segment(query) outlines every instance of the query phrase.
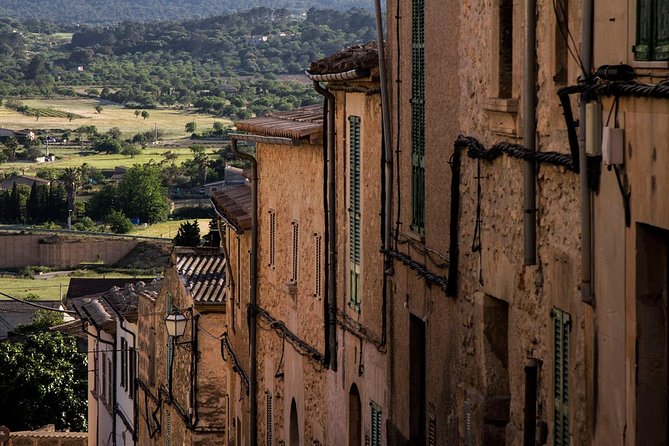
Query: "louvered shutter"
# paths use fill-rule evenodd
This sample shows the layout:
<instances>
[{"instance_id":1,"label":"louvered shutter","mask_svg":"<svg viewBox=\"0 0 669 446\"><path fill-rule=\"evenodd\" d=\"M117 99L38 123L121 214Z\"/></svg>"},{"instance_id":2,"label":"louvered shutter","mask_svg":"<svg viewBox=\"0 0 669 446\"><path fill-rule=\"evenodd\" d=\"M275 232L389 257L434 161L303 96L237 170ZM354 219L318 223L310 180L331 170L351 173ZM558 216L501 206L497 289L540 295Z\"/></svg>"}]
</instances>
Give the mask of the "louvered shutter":
<instances>
[{"instance_id":1,"label":"louvered shutter","mask_svg":"<svg viewBox=\"0 0 669 446\"><path fill-rule=\"evenodd\" d=\"M361 140L360 117L356 116L349 116L349 194L350 198L349 217L349 249L350 271L350 286L349 305L357 311L360 311L359 272L360 262L361 228Z\"/></svg>"},{"instance_id":2,"label":"louvered shutter","mask_svg":"<svg viewBox=\"0 0 669 446\"><path fill-rule=\"evenodd\" d=\"M373 402L371 404L371 446L381 446L381 441L382 433L381 424L382 412L380 406Z\"/></svg>"},{"instance_id":3,"label":"louvered shutter","mask_svg":"<svg viewBox=\"0 0 669 446\"><path fill-rule=\"evenodd\" d=\"M424 183L424 176L425 168L424 164L425 148L425 66L424 43L424 0L413 0L412 5L412 97L411 101L412 119L412 229L422 234L424 227L425 190Z\"/></svg>"},{"instance_id":4,"label":"louvered shutter","mask_svg":"<svg viewBox=\"0 0 669 446\"><path fill-rule=\"evenodd\" d=\"M552 313L554 333L554 446L565 446L569 445L569 339L571 327L571 320L569 314L555 308Z\"/></svg>"},{"instance_id":5,"label":"louvered shutter","mask_svg":"<svg viewBox=\"0 0 669 446\"><path fill-rule=\"evenodd\" d=\"M268 392L266 395L266 412L267 420L266 427L266 446L272 446L273 438L272 403L272 394Z\"/></svg>"},{"instance_id":6,"label":"louvered shutter","mask_svg":"<svg viewBox=\"0 0 669 446\"><path fill-rule=\"evenodd\" d=\"M669 60L669 1L665 0L655 0L654 23L654 33L655 35L653 53L653 60Z\"/></svg>"},{"instance_id":7,"label":"louvered shutter","mask_svg":"<svg viewBox=\"0 0 669 446\"><path fill-rule=\"evenodd\" d=\"M636 44L634 48L635 56L635 60L651 60L652 56L651 54L652 42L652 18L653 0L637 0L636 21Z\"/></svg>"}]
</instances>

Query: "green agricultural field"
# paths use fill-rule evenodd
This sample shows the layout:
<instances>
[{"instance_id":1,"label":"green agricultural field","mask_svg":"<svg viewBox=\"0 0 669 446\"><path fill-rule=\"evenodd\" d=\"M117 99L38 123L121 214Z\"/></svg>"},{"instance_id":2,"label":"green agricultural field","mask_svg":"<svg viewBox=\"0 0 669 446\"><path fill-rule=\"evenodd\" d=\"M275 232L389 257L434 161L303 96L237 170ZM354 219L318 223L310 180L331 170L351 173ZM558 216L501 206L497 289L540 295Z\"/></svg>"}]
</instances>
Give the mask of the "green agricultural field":
<instances>
[{"instance_id":1,"label":"green agricultural field","mask_svg":"<svg viewBox=\"0 0 669 446\"><path fill-rule=\"evenodd\" d=\"M173 220L152 225L145 227L141 227L131 232L132 235L152 237L174 238L176 235L180 225L180 224L188 220ZM201 237L205 235L209 232L209 220L205 219L197 219L200 230Z\"/></svg>"},{"instance_id":2,"label":"green agricultural field","mask_svg":"<svg viewBox=\"0 0 669 446\"><path fill-rule=\"evenodd\" d=\"M86 125L95 125L99 131L106 131L114 127L120 128L124 137L130 137L137 133L149 131L156 129L163 131L164 137L183 137L188 136L185 130L186 123L194 121L197 125L198 129L211 128L216 120L228 125L231 121L208 115L203 115L181 110L163 109L147 110L149 114L148 120L135 116L135 109L126 109L120 105L92 99L59 98L55 99L39 99L19 100L24 104L35 109L51 109L66 113L72 113L82 117L71 120L66 117L54 117L42 116L38 119L33 116L28 116L0 106L0 127L15 129L48 129L53 128L74 129ZM103 108L99 114L95 109L99 105Z\"/></svg>"},{"instance_id":3,"label":"green agricultural field","mask_svg":"<svg viewBox=\"0 0 669 446\"><path fill-rule=\"evenodd\" d=\"M100 154L81 156L79 149L50 146L50 153L55 155L59 158L54 162L49 163L17 162L8 162L0 165L0 172L5 171L20 171L26 174L34 174L37 169L47 168L58 169L63 169L69 167L78 167L85 163L97 169L112 169L118 166L132 167L135 164L144 164L152 161L157 163L164 160L163 154L170 150L179 156L175 161L178 165L193 157L190 149L186 148L166 148L150 147L146 149L139 155L133 158L119 154L108 155ZM214 153L217 149L209 148L206 152Z\"/></svg>"},{"instance_id":4,"label":"green agricultural field","mask_svg":"<svg viewBox=\"0 0 669 446\"><path fill-rule=\"evenodd\" d=\"M101 274L91 271L80 271L73 271L63 275L54 275L53 277L48 273L46 273L47 279L40 278L40 275L36 274L34 279L26 278L19 278L15 276L5 275L0 275L0 290L5 293L18 298L25 298L30 294L36 295L43 300L54 300L66 295L68 289L70 277L105 277L109 278L116 277L134 277L126 274L116 273ZM6 297L0 296L0 300L6 300Z\"/></svg>"}]
</instances>

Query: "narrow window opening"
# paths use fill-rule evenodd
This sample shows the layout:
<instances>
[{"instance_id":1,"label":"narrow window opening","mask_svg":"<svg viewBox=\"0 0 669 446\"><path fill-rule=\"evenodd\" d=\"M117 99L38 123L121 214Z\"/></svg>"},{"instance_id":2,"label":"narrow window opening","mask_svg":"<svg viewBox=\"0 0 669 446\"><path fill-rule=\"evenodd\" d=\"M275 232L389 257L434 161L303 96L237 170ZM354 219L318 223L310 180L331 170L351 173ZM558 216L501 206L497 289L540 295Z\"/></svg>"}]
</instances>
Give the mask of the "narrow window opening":
<instances>
[{"instance_id":1,"label":"narrow window opening","mask_svg":"<svg viewBox=\"0 0 669 446\"><path fill-rule=\"evenodd\" d=\"M511 98L513 93L512 89L513 85L513 0L499 0L499 35L498 58L499 62L498 71L499 92L498 96L501 98Z\"/></svg>"},{"instance_id":2,"label":"narrow window opening","mask_svg":"<svg viewBox=\"0 0 669 446\"><path fill-rule=\"evenodd\" d=\"M410 378L409 382L410 390L409 400L410 406L410 445L425 446L426 442L426 362L426 342L425 323L418 316L410 315L410 331L409 335L410 353L410 360L409 364Z\"/></svg>"},{"instance_id":3,"label":"narrow window opening","mask_svg":"<svg viewBox=\"0 0 669 446\"><path fill-rule=\"evenodd\" d=\"M425 192L425 170L424 166L425 146L425 78L424 31L424 0L412 0L412 96L411 100L412 120L412 220L411 230L422 234L424 230Z\"/></svg>"},{"instance_id":4,"label":"narrow window opening","mask_svg":"<svg viewBox=\"0 0 669 446\"><path fill-rule=\"evenodd\" d=\"M559 85L566 85L568 81L568 64L569 56L568 52L569 12L569 0L554 0L556 18L555 41L555 67L554 82Z\"/></svg>"},{"instance_id":5,"label":"narrow window opening","mask_svg":"<svg viewBox=\"0 0 669 446\"><path fill-rule=\"evenodd\" d=\"M359 392L357 387L354 383L351 387L349 394L348 421L348 442L349 446L357 446L361 445L362 438L361 403Z\"/></svg>"},{"instance_id":6,"label":"narrow window opening","mask_svg":"<svg viewBox=\"0 0 669 446\"><path fill-rule=\"evenodd\" d=\"M291 402L290 417L290 430L289 434L290 438L290 446L300 446L300 436L298 419L296 403L294 397Z\"/></svg>"},{"instance_id":7,"label":"narrow window opening","mask_svg":"<svg viewBox=\"0 0 669 446\"><path fill-rule=\"evenodd\" d=\"M495 445L504 446L506 442L506 427L510 420L510 403L511 399L509 382L508 339L509 311L507 302L486 295L484 301L484 353L486 376L486 386L484 410L484 445Z\"/></svg>"},{"instance_id":8,"label":"narrow window opening","mask_svg":"<svg viewBox=\"0 0 669 446\"><path fill-rule=\"evenodd\" d=\"M360 117L356 116L349 116L349 251L350 275L349 306L355 310L360 312L360 278L361 244L361 154Z\"/></svg>"},{"instance_id":9,"label":"narrow window opening","mask_svg":"<svg viewBox=\"0 0 669 446\"><path fill-rule=\"evenodd\" d=\"M382 442L382 433L381 422L382 414L381 407L373 401L370 403L371 407L371 446L381 446Z\"/></svg>"}]
</instances>

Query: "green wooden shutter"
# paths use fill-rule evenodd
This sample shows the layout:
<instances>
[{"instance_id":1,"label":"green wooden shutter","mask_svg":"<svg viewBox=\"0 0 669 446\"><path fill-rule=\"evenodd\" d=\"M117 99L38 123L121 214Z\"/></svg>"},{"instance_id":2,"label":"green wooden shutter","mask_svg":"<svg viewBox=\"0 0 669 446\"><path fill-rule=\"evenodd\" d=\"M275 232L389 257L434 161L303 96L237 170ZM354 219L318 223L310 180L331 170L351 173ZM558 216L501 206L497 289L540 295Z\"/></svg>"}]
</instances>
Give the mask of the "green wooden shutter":
<instances>
[{"instance_id":1,"label":"green wooden shutter","mask_svg":"<svg viewBox=\"0 0 669 446\"><path fill-rule=\"evenodd\" d=\"M554 434L554 446L565 446L569 445L569 339L571 327L570 314L554 308L552 313L554 333Z\"/></svg>"},{"instance_id":2,"label":"green wooden shutter","mask_svg":"<svg viewBox=\"0 0 669 446\"><path fill-rule=\"evenodd\" d=\"M424 180L425 132L425 87L424 24L424 0L412 0L412 97L411 101L412 115L412 229L423 234L424 224L425 194Z\"/></svg>"},{"instance_id":3,"label":"green wooden shutter","mask_svg":"<svg viewBox=\"0 0 669 446\"><path fill-rule=\"evenodd\" d=\"M381 446L382 433L381 424L382 413L381 409L379 405L371 401L371 446Z\"/></svg>"},{"instance_id":4,"label":"green wooden shutter","mask_svg":"<svg viewBox=\"0 0 669 446\"><path fill-rule=\"evenodd\" d=\"M357 311L360 311L360 293L359 280L361 233L361 140L360 117L356 116L349 116L349 195L350 199L349 216L349 249L350 271L350 284L349 305Z\"/></svg>"},{"instance_id":5,"label":"green wooden shutter","mask_svg":"<svg viewBox=\"0 0 669 446\"><path fill-rule=\"evenodd\" d=\"M654 23L654 37L653 60L669 60L669 1L665 0L655 0Z\"/></svg>"},{"instance_id":6,"label":"green wooden shutter","mask_svg":"<svg viewBox=\"0 0 669 446\"><path fill-rule=\"evenodd\" d=\"M653 35L652 30L652 13L654 0L637 0L636 21L636 43L634 49L636 60L651 60L652 56L652 39Z\"/></svg>"}]
</instances>

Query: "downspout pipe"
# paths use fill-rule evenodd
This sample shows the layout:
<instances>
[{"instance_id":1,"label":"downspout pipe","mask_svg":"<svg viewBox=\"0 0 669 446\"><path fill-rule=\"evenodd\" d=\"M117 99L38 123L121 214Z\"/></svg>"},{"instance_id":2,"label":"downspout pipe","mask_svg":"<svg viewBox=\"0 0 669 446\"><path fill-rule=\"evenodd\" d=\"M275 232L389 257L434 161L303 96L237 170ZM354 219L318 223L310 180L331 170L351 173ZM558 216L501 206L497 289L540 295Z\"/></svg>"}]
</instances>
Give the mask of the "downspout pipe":
<instances>
[{"instance_id":1,"label":"downspout pipe","mask_svg":"<svg viewBox=\"0 0 669 446\"><path fill-rule=\"evenodd\" d=\"M580 97L579 124L579 153L580 175L579 179L581 206L580 212L581 216L581 239L582 243L581 256L581 297L583 302L592 305L594 304L594 297L592 287L592 273L593 267L592 248L592 225L591 200L585 139L586 139L586 104L590 98L588 92L583 92ZM587 82L591 76L592 70L593 36L593 26L594 0L584 0L582 14L582 38L581 55L585 79L582 80Z\"/></svg>"},{"instance_id":2,"label":"downspout pipe","mask_svg":"<svg viewBox=\"0 0 669 446\"><path fill-rule=\"evenodd\" d=\"M249 154L238 152L237 139L233 137L231 139L231 148L234 155L251 163L252 169L251 187L252 197L251 259L250 296L250 308L248 312L249 336L249 419L249 444L252 446L257 446L257 427L258 423L257 404L257 327L256 319L257 289L258 225L258 192L257 161L255 157Z\"/></svg>"},{"instance_id":3,"label":"downspout pipe","mask_svg":"<svg viewBox=\"0 0 669 446\"><path fill-rule=\"evenodd\" d=\"M525 30L524 51L522 107L523 113L523 143L529 150L536 151L536 66L537 62L536 49L536 0L525 0L524 15ZM525 266L536 265L536 241L537 237L536 216L536 160L527 160L524 165L523 174L523 191L524 253L524 262Z\"/></svg>"},{"instance_id":4,"label":"downspout pipe","mask_svg":"<svg viewBox=\"0 0 669 446\"><path fill-rule=\"evenodd\" d=\"M327 283L328 327L329 349L329 366L332 371L337 371L337 350L336 327L337 304L336 299L337 268L336 235L336 208L335 171L335 97L333 93L323 87L315 79L313 83L315 91L324 96L327 102L327 122L326 126L327 138L327 178L325 179L327 190L327 236L326 246L327 252L326 257L328 278Z\"/></svg>"},{"instance_id":5,"label":"downspout pipe","mask_svg":"<svg viewBox=\"0 0 669 446\"><path fill-rule=\"evenodd\" d=\"M390 108L387 78L384 35L383 28L383 16L380 0L374 0L378 53L378 58L381 93L382 119L382 134L383 138L385 191L384 202L384 223L383 246L385 252L391 250L391 235L393 176L393 160L391 136ZM388 275L392 274L392 260L387 254L385 261L382 325L382 346L385 346L386 340L386 319L387 287L385 284Z\"/></svg>"}]
</instances>

